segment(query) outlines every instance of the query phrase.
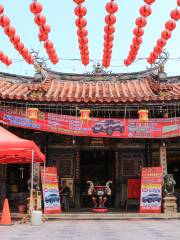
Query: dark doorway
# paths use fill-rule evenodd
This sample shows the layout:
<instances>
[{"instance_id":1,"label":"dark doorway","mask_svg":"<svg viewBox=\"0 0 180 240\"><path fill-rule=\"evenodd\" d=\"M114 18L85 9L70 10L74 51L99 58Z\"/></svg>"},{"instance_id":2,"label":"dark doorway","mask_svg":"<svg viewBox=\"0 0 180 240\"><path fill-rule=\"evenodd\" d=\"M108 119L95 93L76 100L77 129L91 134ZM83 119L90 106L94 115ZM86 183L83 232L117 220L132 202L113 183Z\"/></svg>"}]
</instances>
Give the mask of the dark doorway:
<instances>
[{"instance_id":1,"label":"dark doorway","mask_svg":"<svg viewBox=\"0 0 180 240\"><path fill-rule=\"evenodd\" d=\"M81 184L80 193L81 207L92 207L92 203L91 198L87 193L89 186L87 183L88 180L92 180L95 185L105 185L107 181L111 180L113 183L114 173L114 169L115 155L114 151L101 149L96 150L92 149L94 150L87 150L81 151L80 156L80 168ZM114 199L113 194L113 190L111 198L110 196L107 203L108 207L113 207L114 205Z\"/></svg>"}]
</instances>

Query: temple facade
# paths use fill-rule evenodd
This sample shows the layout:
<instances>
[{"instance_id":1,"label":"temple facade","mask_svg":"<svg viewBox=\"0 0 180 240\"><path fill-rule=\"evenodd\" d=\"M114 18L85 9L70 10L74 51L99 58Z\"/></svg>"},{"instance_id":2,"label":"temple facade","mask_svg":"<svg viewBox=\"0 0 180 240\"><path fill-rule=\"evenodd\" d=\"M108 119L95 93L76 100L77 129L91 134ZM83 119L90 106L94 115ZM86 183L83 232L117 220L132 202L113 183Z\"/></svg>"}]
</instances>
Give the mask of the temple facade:
<instances>
[{"instance_id":1,"label":"temple facade","mask_svg":"<svg viewBox=\"0 0 180 240\"><path fill-rule=\"evenodd\" d=\"M71 189L71 195L70 206L76 209L91 208L91 202L87 193L87 180L97 181L104 185L108 180L112 180L112 194L107 203L110 208L120 209L124 212L127 199L127 185L128 179L140 179L141 167L163 166L164 173L173 173L176 181L176 191L180 190L180 119L180 76L168 77L164 72L148 70L142 72L126 74L118 74L106 73L97 68L92 74L69 74L53 72L43 69L37 72L34 77L27 77L0 73L0 120L2 125L10 131L21 137L34 140L46 155L47 159L46 166L57 166L59 181L66 179ZM27 183L30 176L30 168L25 165L13 165L9 166L1 165L0 174L1 189L0 194L1 200L7 194L16 212L16 205L20 195L25 197L28 191ZM77 126L71 125L71 130L63 130L63 126L57 128L57 121L48 119L49 128L42 127L45 122L34 121L31 125L23 122L20 117L25 117L29 108L38 108L38 119L48 120L40 116L46 113L54 117L65 116L79 118L81 110L90 110L90 119L100 119L101 125L94 125L94 134L83 134ZM148 116L145 122L139 124L138 113L141 109L148 111ZM125 125L121 129L116 126L118 120Z\"/></svg>"}]
</instances>

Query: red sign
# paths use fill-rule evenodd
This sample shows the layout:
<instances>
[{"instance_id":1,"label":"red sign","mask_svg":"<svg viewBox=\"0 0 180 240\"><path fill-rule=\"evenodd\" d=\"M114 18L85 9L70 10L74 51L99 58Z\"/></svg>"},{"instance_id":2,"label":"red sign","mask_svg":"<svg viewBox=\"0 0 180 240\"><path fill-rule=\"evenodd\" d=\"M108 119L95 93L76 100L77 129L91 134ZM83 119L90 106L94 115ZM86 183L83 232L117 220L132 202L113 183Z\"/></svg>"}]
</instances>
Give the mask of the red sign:
<instances>
[{"instance_id":1,"label":"red sign","mask_svg":"<svg viewBox=\"0 0 180 240\"><path fill-rule=\"evenodd\" d=\"M21 110L16 109L0 108L0 121L8 125L17 127L26 128L42 131L51 132L68 135L79 136L101 137L122 138L163 138L176 137L180 136L180 118L149 119L147 122L141 122L137 119L99 118L92 118L88 121L81 121L80 117L50 113L38 112L38 118L34 120L27 118L27 114Z\"/></svg>"},{"instance_id":2,"label":"red sign","mask_svg":"<svg viewBox=\"0 0 180 240\"><path fill-rule=\"evenodd\" d=\"M44 167L41 167L41 176L43 193L44 205L44 213L47 214L57 214L61 213L61 208L60 201L58 184L57 171L56 167L46 167L44 173Z\"/></svg>"},{"instance_id":3,"label":"red sign","mask_svg":"<svg viewBox=\"0 0 180 240\"><path fill-rule=\"evenodd\" d=\"M162 195L163 172L163 171L162 167L150 167L148 168L144 168L142 169L141 184L141 190L140 209L140 213L161 213Z\"/></svg>"}]
</instances>

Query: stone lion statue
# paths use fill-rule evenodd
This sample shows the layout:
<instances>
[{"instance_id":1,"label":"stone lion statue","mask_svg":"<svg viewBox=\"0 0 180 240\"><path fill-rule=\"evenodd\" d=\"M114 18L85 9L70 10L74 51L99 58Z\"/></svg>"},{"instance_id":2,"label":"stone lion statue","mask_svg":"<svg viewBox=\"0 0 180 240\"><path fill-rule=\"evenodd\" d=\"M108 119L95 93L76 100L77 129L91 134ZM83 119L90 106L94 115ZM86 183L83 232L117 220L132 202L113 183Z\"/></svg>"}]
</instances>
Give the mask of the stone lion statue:
<instances>
[{"instance_id":1,"label":"stone lion statue","mask_svg":"<svg viewBox=\"0 0 180 240\"><path fill-rule=\"evenodd\" d=\"M174 179L173 174L167 174L166 176L165 174L164 180L164 184L163 188L164 196L170 196L174 195L174 187L176 183L176 181Z\"/></svg>"}]
</instances>

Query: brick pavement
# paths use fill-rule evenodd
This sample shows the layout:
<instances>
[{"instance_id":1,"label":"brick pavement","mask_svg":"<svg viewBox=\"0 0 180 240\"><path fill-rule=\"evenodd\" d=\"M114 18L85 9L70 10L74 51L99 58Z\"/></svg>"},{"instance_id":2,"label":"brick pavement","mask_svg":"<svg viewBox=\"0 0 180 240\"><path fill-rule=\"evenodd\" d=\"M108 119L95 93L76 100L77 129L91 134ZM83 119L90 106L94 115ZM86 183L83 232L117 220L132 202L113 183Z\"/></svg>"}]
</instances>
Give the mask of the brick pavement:
<instances>
[{"instance_id":1,"label":"brick pavement","mask_svg":"<svg viewBox=\"0 0 180 240\"><path fill-rule=\"evenodd\" d=\"M180 238L180 220L116 220L112 221L108 220L61 220L57 221L49 221L45 223L40 226L32 226L29 224L21 225L17 223L10 227L0 226L0 240L66 240L132 240L172 240L176 240Z\"/></svg>"}]
</instances>

